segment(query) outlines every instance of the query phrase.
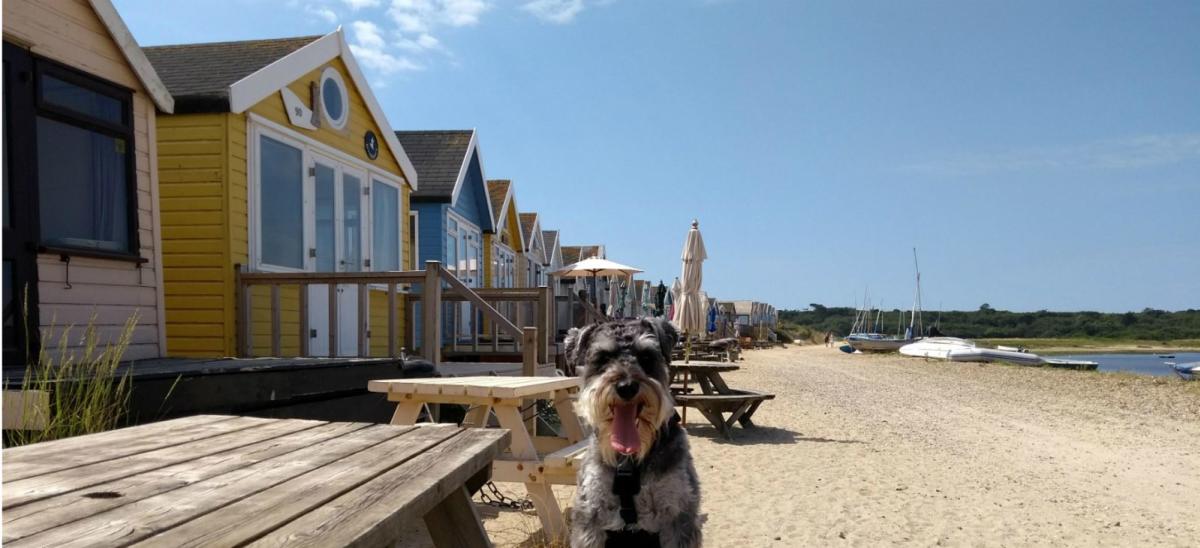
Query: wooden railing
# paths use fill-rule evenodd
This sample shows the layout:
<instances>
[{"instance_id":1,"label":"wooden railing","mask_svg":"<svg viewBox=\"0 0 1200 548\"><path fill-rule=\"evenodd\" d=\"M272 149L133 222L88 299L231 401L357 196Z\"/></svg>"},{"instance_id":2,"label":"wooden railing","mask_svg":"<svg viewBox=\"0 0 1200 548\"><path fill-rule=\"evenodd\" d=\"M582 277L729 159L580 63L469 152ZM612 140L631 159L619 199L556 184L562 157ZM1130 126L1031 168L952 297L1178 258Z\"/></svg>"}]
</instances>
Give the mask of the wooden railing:
<instances>
[{"instance_id":1,"label":"wooden railing","mask_svg":"<svg viewBox=\"0 0 1200 548\"><path fill-rule=\"evenodd\" d=\"M397 296L403 294L407 302L405 309L407 332L413 333L412 325L418 320L422 328L418 350L422 356L436 364L442 363L442 302L468 302L487 319L494 332L503 331L521 343L517 347L522 356L523 375L535 375L538 363L548 363L551 359L549 351L553 328L552 295L547 287L520 289L470 288L447 271L436 261L427 261L425 270L413 271L313 273L307 272L288 273L236 272L238 312L238 346L240 357L254 356L253 288L269 287L270 356L282 356L282 327L281 286L298 287L299 356L310 357L309 287L313 285L328 287L328 357L338 356L338 287L350 285L357 286L357 357L370 357L367 329L370 315L368 290L376 286L385 286L387 301L387 357L399 357L401 347L397 333ZM492 306L493 302L536 302L536 321L533 327L520 327ZM414 303L433 303L421 307L420 318L416 318ZM404 287L405 293L398 292L404 285L421 287L418 292Z\"/></svg>"}]
</instances>

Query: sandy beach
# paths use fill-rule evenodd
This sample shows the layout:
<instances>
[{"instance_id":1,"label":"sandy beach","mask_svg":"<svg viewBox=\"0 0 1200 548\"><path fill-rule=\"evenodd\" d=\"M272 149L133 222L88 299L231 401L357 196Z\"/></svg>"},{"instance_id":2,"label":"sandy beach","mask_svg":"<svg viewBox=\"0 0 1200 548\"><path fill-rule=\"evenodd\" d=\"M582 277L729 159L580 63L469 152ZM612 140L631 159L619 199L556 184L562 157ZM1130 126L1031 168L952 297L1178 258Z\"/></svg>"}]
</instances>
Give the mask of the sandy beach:
<instances>
[{"instance_id":1,"label":"sandy beach","mask_svg":"<svg viewBox=\"0 0 1200 548\"><path fill-rule=\"evenodd\" d=\"M755 417L756 430L736 429L734 441L721 440L694 410L689 413L689 434L702 483L706 546L912 545L987 546L1063 545L1112 546L1195 546L1200 540L1196 511L1200 490L1200 383L1118 374L925 361L895 356L848 355L822 345L747 352L741 370L725 375L731 386L775 392L778 398L763 405ZM537 546L534 515L480 506L487 530L500 546ZM571 487L557 491L565 506L573 498ZM520 486L500 484L505 493L522 494Z\"/></svg>"}]
</instances>

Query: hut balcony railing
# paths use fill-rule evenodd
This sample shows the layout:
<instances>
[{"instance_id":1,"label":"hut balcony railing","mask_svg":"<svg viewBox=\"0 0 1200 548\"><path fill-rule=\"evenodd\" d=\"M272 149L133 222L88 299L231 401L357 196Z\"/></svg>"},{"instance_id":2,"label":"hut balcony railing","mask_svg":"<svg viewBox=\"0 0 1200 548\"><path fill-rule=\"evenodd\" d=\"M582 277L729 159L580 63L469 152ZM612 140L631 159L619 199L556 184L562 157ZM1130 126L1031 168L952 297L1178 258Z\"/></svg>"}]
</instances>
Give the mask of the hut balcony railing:
<instances>
[{"instance_id":1,"label":"hut balcony railing","mask_svg":"<svg viewBox=\"0 0 1200 548\"><path fill-rule=\"evenodd\" d=\"M238 311L238 347L241 358L254 356L253 288L269 287L270 356L281 356L282 315L280 289L285 286L298 286L300 357L310 357L309 285L327 286L328 290L328 317L329 357L371 357L368 336L369 301L367 287L385 286L387 301L387 357L400 357L401 341L397 333L397 295L405 295L406 337L420 346L415 350L423 357L436 364L442 363L442 303L470 302L473 316L485 318L496 336L502 332L513 338L515 350L521 354L523 375L535 375L538 364L550 363L551 358L549 349L554 325L551 289L546 287L512 289L470 288L435 261L427 261L425 270L372 272L311 272L277 273L236 271ZM356 356L338 355L338 286L358 286ZM534 326L520 327L492 304L501 302L534 303ZM418 321L422 327L419 342L415 338L413 326ZM434 303L422 307L417 318L415 303Z\"/></svg>"}]
</instances>

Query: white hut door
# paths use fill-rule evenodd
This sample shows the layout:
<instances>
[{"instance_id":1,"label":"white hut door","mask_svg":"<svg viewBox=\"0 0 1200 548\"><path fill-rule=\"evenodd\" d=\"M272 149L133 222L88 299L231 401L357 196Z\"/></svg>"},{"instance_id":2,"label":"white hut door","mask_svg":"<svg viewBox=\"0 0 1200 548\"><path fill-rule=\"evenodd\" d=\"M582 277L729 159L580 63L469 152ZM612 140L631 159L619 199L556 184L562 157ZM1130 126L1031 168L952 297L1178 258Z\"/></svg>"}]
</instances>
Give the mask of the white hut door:
<instances>
[{"instance_id":1,"label":"white hut door","mask_svg":"<svg viewBox=\"0 0 1200 548\"><path fill-rule=\"evenodd\" d=\"M366 200L363 174L329 160L314 156L312 177L315 233L313 250L310 254L310 270L321 273L362 271L366 265L363 243L366 225ZM332 327L337 329L337 356L358 356L358 289L356 285L338 285L336 292L337 315ZM310 354L314 356L329 356L329 297L327 285L310 285L309 293Z\"/></svg>"}]
</instances>

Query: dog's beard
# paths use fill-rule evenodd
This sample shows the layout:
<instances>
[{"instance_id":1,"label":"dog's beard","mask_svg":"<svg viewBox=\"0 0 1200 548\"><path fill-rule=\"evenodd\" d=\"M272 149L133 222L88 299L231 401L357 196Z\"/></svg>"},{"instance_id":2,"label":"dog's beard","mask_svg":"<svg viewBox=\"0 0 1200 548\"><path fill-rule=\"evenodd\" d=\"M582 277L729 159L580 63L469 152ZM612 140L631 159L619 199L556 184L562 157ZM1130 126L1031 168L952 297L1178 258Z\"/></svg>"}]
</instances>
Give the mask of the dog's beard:
<instances>
[{"instance_id":1,"label":"dog's beard","mask_svg":"<svg viewBox=\"0 0 1200 548\"><path fill-rule=\"evenodd\" d=\"M611 466L616 466L620 454L630 455L639 461L643 460L655 442L661 426L668 421L673 411L671 400L664 387L659 381L646 377L636 379L640 386L637 396L629 401L621 399L614 390L619 376L606 374L589 382L580 395L577 407L582 418L595 429L602 460ZM629 434L630 425L613 425L616 420L633 421L636 432L636 442ZM636 406L631 408L618 409L618 406Z\"/></svg>"}]
</instances>

